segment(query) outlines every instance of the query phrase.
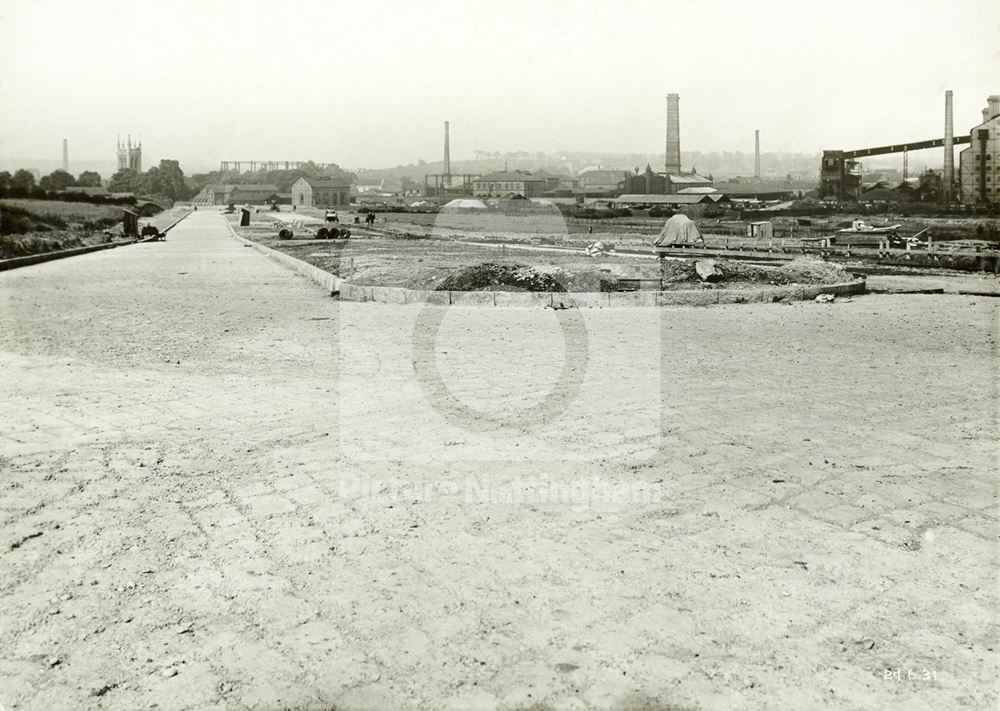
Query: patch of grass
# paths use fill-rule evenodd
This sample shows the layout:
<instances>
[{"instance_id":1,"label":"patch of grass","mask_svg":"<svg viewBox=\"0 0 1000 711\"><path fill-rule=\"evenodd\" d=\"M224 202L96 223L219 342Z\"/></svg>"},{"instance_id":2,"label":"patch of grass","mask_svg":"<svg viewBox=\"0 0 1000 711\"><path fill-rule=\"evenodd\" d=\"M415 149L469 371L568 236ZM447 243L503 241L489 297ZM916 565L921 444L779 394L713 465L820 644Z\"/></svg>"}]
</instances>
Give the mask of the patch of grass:
<instances>
[{"instance_id":1,"label":"patch of grass","mask_svg":"<svg viewBox=\"0 0 1000 711\"><path fill-rule=\"evenodd\" d=\"M6 220L7 213L19 210L42 223L61 228L72 223L79 223L88 228L93 225L104 226L120 221L122 217L122 206L99 205L87 203L50 200L16 199L6 198L0 201L0 207L3 211Z\"/></svg>"}]
</instances>

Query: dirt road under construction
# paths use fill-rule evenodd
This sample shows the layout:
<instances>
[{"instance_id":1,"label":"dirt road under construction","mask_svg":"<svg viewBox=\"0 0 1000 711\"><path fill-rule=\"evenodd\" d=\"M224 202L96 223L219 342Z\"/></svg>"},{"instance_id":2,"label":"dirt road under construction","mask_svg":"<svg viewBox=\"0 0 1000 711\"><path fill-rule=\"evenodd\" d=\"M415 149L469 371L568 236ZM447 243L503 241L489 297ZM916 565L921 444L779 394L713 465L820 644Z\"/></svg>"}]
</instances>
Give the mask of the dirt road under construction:
<instances>
[{"instance_id":1,"label":"dirt road under construction","mask_svg":"<svg viewBox=\"0 0 1000 711\"><path fill-rule=\"evenodd\" d=\"M998 698L997 343L998 299L963 295L871 295L837 302L652 309L599 309L577 315L542 309L453 308L436 321L418 306L341 302L231 237L222 215L202 209L176 227L166 239L0 273L0 566L0 709L191 709L995 709ZM445 411L449 392L478 411L463 422ZM420 323L438 326L437 339L424 342ZM555 414L535 406L550 400L566 406Z\"/></svg>"}]
</instances>

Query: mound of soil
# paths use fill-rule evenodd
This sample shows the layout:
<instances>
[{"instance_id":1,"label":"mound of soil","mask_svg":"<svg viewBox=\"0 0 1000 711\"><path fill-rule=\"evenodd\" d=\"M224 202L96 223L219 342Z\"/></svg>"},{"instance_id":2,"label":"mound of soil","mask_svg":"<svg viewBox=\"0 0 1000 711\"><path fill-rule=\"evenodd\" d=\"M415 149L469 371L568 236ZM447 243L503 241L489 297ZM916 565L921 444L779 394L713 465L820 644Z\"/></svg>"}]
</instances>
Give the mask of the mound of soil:
<instances>
[{"instance_id":1,"label":"mound of soil","mask_svg":"<svg viewBox=\"0 0 1000 711\"><path fill-rule=\"evenodd\" d=\"M696 283L700 281L695 268L695 260L690 260L665 259L660 261L660 276L663 284L677 284L689 282Z\"/></svg>"},{"instance_id":2,"label":"mound of soil","mask_svg":"<svg viewBox=\"0 0 1000 711\"><path fill-rule=\"evenodd\" d=\"M436 289L440 291L473 291L486 289L527 291L532 292L564 292L565 288L553 274L544 272L525 265L510 264L482 263L461 269L449 275L438 284Z\"/></svg>"},{"instance_id":3,"label":"mound of soil","mask_svg":"<svg viewBox=\"0 0 1000 711\"><path fill-rule=\"evenodd\" d=\"M778 272L799 283L823 283L827 284L848 282L853 276L840 265L809 257L799 257L779 268Z\"/></svg>"},{"instance_id":4,"label":"mound of soil","mask_svg":"<svg viewBox=\"0 0 1000 711\"><path fill-rule=\"evenodd\" d=\"M716 264L723 274L723 280L711 286L723 288L728 286L767 285L782 286L792 284L829 284L850 281L852 275L840 265L802 256L779 268L757 266L738 261L715 260ZM662 260L661 265L661 278L664 289L683 288L687 284L705 285L698 276L695 267L696 260Z\"/></svg>"},{"instance_id":5,"label":"mound of soil","mask_svg":"<svg viewBox=\"0 0 1000 711\"><path fill-rule=\"evenodd\" d=\"M750 284L775 285L785 285L800 281L778 269L751 265L738 261L718 260L717 264L723 273L722 283L731 282L738 282Z\"/></svg>"}]
</instances>

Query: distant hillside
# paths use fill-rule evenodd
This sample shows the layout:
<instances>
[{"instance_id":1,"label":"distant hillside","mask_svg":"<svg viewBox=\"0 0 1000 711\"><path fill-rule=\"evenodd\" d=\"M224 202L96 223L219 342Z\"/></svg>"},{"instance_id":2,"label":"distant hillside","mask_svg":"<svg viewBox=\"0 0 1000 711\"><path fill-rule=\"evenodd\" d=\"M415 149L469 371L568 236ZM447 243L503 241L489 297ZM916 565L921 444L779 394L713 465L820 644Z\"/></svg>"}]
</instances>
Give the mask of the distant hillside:
<instances>
[{"instance_id":1,"label":"distant hillside","mask_svg":"<svg viewBox=\"0 0 1000 711\"><path fill-rule=\"evenodd\" d=\"M451 174L481 174L506 168L534 171L539 169L554 173L577 174L588 167L599 166L606 169L643 170L648 163L655 170L662 170L665 160L664 154L632 154L589 152L530 153L524 152L493 153L479 150L475 152L477 157L470 160L452 160ZM707 153L682 151L682 164L685 171L695 169L703 175L711 174L717 179L735 176L752 176L754 172L754 157L752 153L733 152ZM820 156L798 153L761 153L761 171L764 176L784 179L789 175L796 179L812 180L818 178ZM407 177L422 183L424 175L444 172L442 160L379 169L358 169L359 181L364 182Z\"/></svg>"}]
</instances>

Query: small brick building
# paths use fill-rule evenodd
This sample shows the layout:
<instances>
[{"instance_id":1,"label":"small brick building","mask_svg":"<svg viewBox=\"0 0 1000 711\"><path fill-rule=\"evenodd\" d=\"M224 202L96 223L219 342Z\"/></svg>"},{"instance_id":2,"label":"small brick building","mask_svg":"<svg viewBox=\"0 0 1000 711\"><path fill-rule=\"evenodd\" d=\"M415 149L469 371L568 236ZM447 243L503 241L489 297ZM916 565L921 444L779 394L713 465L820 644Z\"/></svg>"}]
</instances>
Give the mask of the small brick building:
<instances>
[{"instance_id":1,"label":"small brick building","mask_svg":"<svg viewBox=\"0 0 1000 711\"><path fill-rule=\"evenodd\" d=\"M347 207L350 203L350 185L346 180L339 178L315 178L303 177L296 181L291 187L292 204L297 207L303 206L318 207Z\"/></svg>"}]
</instances>

